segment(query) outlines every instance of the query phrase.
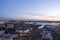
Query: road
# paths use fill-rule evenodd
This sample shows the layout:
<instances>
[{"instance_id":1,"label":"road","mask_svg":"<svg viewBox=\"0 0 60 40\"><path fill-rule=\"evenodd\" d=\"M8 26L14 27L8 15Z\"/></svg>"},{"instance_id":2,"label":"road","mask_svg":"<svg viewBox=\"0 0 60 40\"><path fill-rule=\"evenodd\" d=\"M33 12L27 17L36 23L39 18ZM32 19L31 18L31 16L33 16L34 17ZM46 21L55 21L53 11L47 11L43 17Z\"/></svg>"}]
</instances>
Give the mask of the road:
<instances>
[{"instance_id":1,"label":"road","mask_svg":"<svg viewBox=\"0 0 60 40\"><path fill-rule=\"evenodd\" d=\"M46 29L44 29L42 33L42 40L53 40L52 36L50 31L46 31Z\"/></svg>"}]
</instances>

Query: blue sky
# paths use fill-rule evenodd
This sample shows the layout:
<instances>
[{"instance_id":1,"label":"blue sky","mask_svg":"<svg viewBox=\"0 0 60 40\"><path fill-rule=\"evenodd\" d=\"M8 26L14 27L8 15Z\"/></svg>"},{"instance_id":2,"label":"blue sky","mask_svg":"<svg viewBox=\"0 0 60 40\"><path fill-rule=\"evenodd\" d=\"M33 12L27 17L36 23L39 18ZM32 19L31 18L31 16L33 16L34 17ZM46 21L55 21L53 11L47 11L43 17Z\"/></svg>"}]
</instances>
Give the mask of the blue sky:
<instances>
[{"instance_id":1,"label":"blue sky","mask_svg":"<svg viewBox=\"0 0 60 40\"><path fill-rule=\"evenodd\" d=\"M40 17L38 16L44 17L49 16L60 17L60 0L0 0L0 17L7 17L11 18L9 17L14 18L27 17Z\"/></svg>"}]
</instances>

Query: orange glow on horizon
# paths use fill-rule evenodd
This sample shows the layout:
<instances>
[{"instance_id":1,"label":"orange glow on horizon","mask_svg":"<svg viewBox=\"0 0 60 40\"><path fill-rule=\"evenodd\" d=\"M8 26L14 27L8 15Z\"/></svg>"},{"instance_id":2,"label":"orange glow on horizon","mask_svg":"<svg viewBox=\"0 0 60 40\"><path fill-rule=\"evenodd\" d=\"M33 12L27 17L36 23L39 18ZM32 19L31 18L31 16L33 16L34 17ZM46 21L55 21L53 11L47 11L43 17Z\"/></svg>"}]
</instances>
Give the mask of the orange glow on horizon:
<instances>
[{"instance_id":1,"label":"orange glow on horizon","mask_svg":"<svg viewBox=\"0 0 60 40\"><path fill-rule=\"evenodd\" d=\"M38 16L40 17L27 17L28 19L37 20L42 20L53 21L60 21L60 18L54 17L42 17Z\"/></svg>"}]
</instances>

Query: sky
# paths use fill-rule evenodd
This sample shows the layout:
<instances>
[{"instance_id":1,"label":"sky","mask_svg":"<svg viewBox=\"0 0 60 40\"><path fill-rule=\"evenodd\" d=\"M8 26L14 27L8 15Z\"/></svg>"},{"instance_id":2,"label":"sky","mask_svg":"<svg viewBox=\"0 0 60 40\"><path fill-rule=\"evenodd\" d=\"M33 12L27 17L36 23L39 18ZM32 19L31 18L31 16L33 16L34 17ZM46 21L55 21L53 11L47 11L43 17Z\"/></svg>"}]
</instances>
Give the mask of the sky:
<instances>
[{"instance_id":1,"label":"sky","mask_svg":"<svg viewBox=\"0 0 60 40\"><path fill-rule=\"evenodd\" d=\"M21 17L26 18L30 18L28 17L33 18L46 17L56 17L60 18L60 0L0 0L0 17L4 17L13 18L23 18Z\"/></svg>"}]
</instances>

